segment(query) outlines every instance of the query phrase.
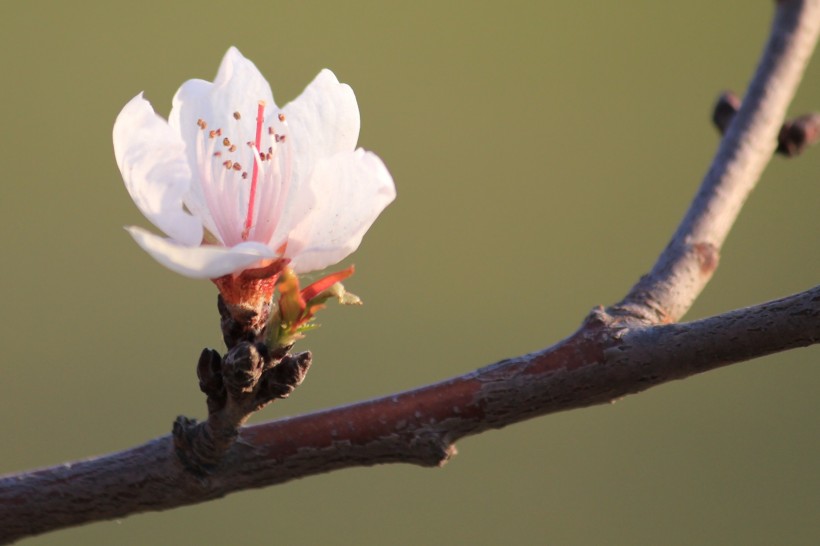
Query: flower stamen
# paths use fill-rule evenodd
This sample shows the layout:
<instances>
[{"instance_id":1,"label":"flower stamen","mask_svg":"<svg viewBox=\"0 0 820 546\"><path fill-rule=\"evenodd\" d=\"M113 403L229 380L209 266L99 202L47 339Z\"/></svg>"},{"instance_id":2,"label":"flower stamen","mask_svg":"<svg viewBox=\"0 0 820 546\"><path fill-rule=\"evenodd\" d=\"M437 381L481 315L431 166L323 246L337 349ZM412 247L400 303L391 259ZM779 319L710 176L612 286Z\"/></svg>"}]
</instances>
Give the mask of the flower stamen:
<instances>
[{"instance_id":1,"label":"flower stamen","mask_svg":"<svg viewBox=\"0 0 820 546\"><path fill-rule=\"evenodd\" d=\"M293 174L293 149L291 139L287 138L289 131L289 127L284 113L279 113L277 118L282 125L282 134L273 133L275 144L284 144L285 147L281 175L281 183L276 198L276 204L272 212L272 218L279 219L283 216L284 208L290 190L291 178ZM276 146L277 153L280 146Z\"/></svg>"},{"instance_id":2,"label":"flower stamen","mask_svg":"<svg viewBox=\"0 0 820 546\"><path fill-rule=\"evenodd\" d=\"M253 166L250 192L247 213L241 239L247 241L253 221L253 213L257 189L259 170L259 161L255 159ZM255 145L256 155L260 154L261 148L262 130L264 122L264 101L259 101L258 107L255 140Z\"/></svg>"}]
</instances>

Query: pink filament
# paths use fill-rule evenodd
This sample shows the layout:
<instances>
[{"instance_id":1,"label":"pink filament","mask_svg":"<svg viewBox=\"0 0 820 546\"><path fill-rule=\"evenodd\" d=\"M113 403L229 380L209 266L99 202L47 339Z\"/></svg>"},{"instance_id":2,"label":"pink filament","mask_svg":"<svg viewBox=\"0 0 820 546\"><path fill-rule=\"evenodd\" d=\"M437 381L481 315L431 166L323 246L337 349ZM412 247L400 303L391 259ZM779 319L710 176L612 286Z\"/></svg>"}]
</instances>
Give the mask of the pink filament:
<instances>
[{"instance_id":1,"label":"pink filament","mask_svg":"<svg viewBox=\"0 0 820 546\"><path fill-rule=\"evenodd\" d=\"M261 148L262 130L264 122L264 102L260 101L258 105L256 132L255 139L256 157L253 163L253 167L251 184L248 207L247 213L242 234L242 240L247 240L252 225L253 215L259 171L259 154L261 154Z\"/></svg>"}]
</instances>

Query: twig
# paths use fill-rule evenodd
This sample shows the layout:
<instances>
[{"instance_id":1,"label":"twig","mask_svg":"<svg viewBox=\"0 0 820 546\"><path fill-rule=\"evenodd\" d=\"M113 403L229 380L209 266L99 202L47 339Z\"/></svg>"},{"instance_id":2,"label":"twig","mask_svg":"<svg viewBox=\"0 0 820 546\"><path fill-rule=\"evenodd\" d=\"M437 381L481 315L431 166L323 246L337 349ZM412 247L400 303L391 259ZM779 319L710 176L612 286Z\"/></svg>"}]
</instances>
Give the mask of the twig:
<instances>
[{"instance_id":1,"label":"twig","mask_svg":"<svg viewBox=\"0 0 820 546\"><path fill-rule=\"evenodd\" d=\"M639 281L616 307L615 312L645 320L649 323L669 323L678 320L686 313L711 277L719 261L721 247L748 196L753 189L776 147L777 139L787 108L795 93L820 31L820 3L816 0L780 0L777 5L772 31L744 100L728 129L693 201L678 229L650 272Z\"/></svg>"},{"instance_id":2,"label":"twig","mask_svg":"<svg viewBox=\"0 0 820 546\"><path fill-rule=\"evenodd\" d=\"M238 313L228 305L220 294L217 301L223 337L228 350L224 358L214 349L203 349L196 369L201 391L207 396L208 420L201 423L183 416L177 418L173 427L174 444L177 455L187 470L203 478L218 468L238 437L240 428L253 414L277 399L287 398L303 381L309 369L312 359L310 352L290 355L291 345L272 349L265 342L270 305L263 305L260 310L266 316L260 319L258 311L244 308ZM260 277L264 282L268 277Z\"/></svg>"}]
</instances>

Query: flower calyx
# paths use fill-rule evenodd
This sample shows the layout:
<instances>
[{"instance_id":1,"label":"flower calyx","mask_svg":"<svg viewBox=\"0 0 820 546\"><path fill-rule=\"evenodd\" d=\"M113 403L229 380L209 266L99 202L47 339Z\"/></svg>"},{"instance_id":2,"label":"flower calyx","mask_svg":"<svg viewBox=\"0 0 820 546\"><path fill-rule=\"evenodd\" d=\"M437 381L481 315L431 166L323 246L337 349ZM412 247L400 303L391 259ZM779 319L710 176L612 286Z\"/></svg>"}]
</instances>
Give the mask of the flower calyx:
<instances>
[{"instance_id":1,"label":"flower calyx","mask_svg":"<svg viewBox=\"0 0 820 546\"><path fill-rule=\"evenodd\" d=\"M219 306L223 335L226 345L230 348L240 341L255 341L262 335L270 319L273 296L282 271L286 269L289 259L281 258L272 261L265 267L245 270L239 273L226 275L211 280L220 291Z\"/></svg>"}]
</instances>

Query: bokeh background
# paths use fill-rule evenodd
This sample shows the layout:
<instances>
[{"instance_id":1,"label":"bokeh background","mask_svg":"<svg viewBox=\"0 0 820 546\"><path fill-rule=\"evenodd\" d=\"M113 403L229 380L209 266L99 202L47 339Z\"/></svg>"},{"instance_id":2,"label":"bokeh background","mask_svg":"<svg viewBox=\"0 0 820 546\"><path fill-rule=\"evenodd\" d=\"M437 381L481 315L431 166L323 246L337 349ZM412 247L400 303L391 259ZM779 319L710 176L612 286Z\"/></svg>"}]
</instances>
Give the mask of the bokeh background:
<instances>
[{"instance_id":1,"label":"bokeh background","mask_svg":"<svg viewBox=\"0 0 820 546\"><path fill-rule=\"evenodd\" d=\"M381 155L395 178L399 197L375 225L352 260L358 272L346 285L365 299L365 307L323 312L322 326L298 347L315 352L315 366L293 398L264 410L257 420L275 419L412 388L548 345L573 331L592 306L615 302L654 261L689 204L719 140L709 121L711 105L722 89L744 90L768 32L772 2L550 2L171 2L18 2L5 4L0 22L0 116L2 127L0 202L3 374L0 384L0 472L15 472L132 447L168 432L175 416L206 414L193 369L201 348L221 346L213 285L176 276L145 255L121 228L128 223L148 226L128 197L114 162L110 133L119 108L140 91L166 116L176 88L189 77L212 79L227 47L235 44L267 75L280 105L295 97L322 67L329 67L357 93L363 120L360 145ZM50 534L25 543L46 545L245 544L816 544L820 534L820 428L818 348L811 348L763 358L664 386L608 406L552 415L459 442L459 455L441 470L395 465L335 472L163 513L149 513ZM820 149L794 160L774 159L730 236L717 274L687 318L706 316L803 290L818 283ZM820 109L820 61L813 61L791 114Z\"/></svg>"}]
</instances>

